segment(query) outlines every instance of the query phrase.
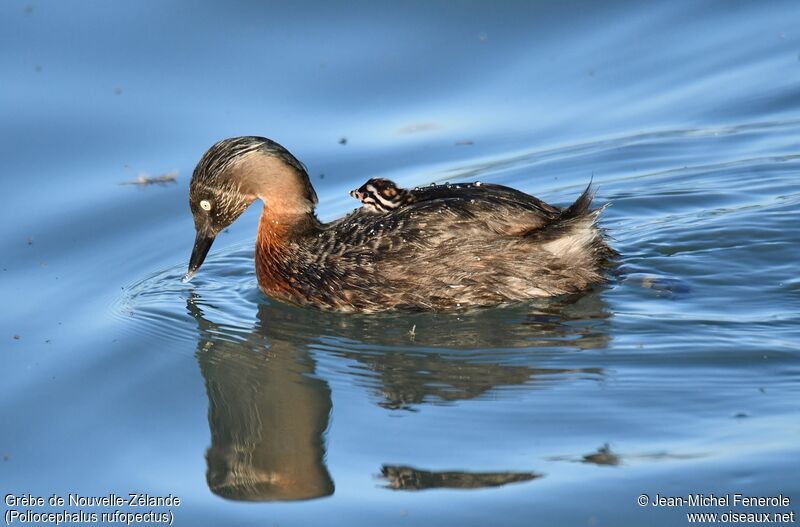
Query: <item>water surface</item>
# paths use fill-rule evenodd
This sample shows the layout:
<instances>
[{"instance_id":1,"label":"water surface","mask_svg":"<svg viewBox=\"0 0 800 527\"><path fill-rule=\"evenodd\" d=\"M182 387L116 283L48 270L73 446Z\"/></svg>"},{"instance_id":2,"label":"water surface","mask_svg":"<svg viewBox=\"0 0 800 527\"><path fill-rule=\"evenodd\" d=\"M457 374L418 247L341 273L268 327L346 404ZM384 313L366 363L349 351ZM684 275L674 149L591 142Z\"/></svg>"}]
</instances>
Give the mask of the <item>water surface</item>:
<instances>
[{"instance_id":1,"label":"water surface","mask_svg":"<svg viewBox=\"0 0 800 527\"><path fill-rule=\"evenodd\" d=\"M682 525L689 510L725 513L725 508L656 508L636 505L639 495L746 494L791 496L792 507L758 509L784 513L800 504L796 467L800 456L800 230L800 7L793 2L558 3L476 3L229 4L212 5L10 2L0 6L2 182L6 199L0 210L0 457L0 492L99 495L134 492L181 496L174 520L180 525L642 525ZM319 216L330 221L356 206L346 192L374 176L390 177L407 187L434 181L483 181L510 185L559 205L570 203L593 177L599 204L612 203L601 218L622 258L617 279L584 295L466 313L361 316L323 313L270 301L257 290L252 262L257 206L220 237L195 280L181 284L194 235L186 197L190 172L204 150L219 138L246 134L266 135L282 143L307 164L320 199ZM120 184L175 172L175 181L156 185Z\"/></svg>"}]
</instances>

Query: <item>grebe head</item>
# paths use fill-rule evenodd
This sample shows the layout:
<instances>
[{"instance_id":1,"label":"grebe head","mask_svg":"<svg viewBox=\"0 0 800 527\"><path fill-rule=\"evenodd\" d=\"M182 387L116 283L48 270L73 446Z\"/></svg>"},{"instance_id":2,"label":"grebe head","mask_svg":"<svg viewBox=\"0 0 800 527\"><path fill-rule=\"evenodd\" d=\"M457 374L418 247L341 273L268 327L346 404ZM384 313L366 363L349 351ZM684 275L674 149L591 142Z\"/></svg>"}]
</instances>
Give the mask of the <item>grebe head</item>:
<instances>
[{"instance_id":1,"label":"grebe head","mask_svg":"<svg viewBox=\"0 0 800 527\"><path fill-rule=\"evenodd\" d=\"M398 187L393 181L381 178L373 178L357 189L350 191L350 195L355 198L360 200L363 204L364 209L370 212L386 212L397 208L405 203L407 191Z\"/></svg>"},{"instance_id":2,"label":"grebe head","mask_svg":"<svg viewBox=\"0 0 800 527\"><path fill-rule=\"evenodd\" d=\"M261 199L265 207L276 214L311 214L318 200L304 166L288 150L267 138L251 136L223 139L213 145L202 157L193 172L189 192L189 202L196 229L196 239L184 281L188 281L196 272L202 264L217 234L236 220L254 200Z\"/></svg>"}]
</instances>

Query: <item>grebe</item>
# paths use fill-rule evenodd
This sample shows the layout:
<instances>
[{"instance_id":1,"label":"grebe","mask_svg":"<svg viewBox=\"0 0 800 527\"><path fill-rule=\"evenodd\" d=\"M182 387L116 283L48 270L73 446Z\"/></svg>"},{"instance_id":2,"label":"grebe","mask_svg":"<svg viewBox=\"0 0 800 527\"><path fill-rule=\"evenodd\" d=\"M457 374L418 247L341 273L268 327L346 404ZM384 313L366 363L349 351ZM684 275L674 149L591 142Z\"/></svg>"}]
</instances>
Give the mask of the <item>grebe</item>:
<instances>
[{"instance_id":1,"label":"grebe","mask_svg":"<svg viewBox=\"0 0 800 527\"><path fill-rule=\"evenodd\" d=\"M350 191L350 195L362 202L364 211L378 213L390 211L402 206L413 202L415 198L410 191L399 187L391 180L380 178L371 178L363 185L357 189Z\"/></svg>"},{"instance_id":2,"label":"grebe","mask_svg":"<svg viewBox=\"0 0 800 527\"><path fill-rule=\"evenodd\" d=\"M286 148L266 138L249 136L222 140L211 147L201 158L191 178L189 200L197 234L185 280L197 273L218 233L236 220L257 198L264 202L256 238L255 265L259 288L269 297L297 304L342 311L423 310L441 311L495 305L582 291L605 280L604 267L616 254L607 244L602 230L595 224L601 209L591 210L592 191L589 186L570 207L560 209L522 192L504 186L476 183L432 186L415 189L412 202L378 214L359 209L341 219L325 224L315 217L317 197L304 167Z\"/></svg>"}]
</instances>

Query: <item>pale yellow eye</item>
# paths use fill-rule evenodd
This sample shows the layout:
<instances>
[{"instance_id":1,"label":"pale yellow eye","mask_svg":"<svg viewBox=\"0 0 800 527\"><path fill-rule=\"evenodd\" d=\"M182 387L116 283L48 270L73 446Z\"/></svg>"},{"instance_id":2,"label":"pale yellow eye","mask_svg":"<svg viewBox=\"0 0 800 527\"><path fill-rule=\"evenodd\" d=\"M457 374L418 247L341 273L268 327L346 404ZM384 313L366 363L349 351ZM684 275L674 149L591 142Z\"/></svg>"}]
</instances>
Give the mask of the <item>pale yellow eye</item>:
<instances>
[{"instance_id":1,"label":"pale yellow eye","mask_svg":"<svg viewBox=\"0 0 800 527\"><path fill-rule=\"evenodd\" d=\"M200 202L200 206L203 210L208 211L212 210L211 209L211 203L207 200L201 200Z\"/></svg>"}]
</instances>

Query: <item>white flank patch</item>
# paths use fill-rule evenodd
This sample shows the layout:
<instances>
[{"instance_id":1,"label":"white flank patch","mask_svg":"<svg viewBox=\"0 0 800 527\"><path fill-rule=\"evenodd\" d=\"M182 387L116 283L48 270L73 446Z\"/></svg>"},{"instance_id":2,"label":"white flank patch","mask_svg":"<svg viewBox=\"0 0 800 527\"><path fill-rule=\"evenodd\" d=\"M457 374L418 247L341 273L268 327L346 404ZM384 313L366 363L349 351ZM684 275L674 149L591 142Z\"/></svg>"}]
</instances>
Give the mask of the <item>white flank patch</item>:
<instances>
[{"instance_id":1,"label":"white flank patch","mask_svg":"<svg viewBox=\"0 0 800 527\"><path fill-rule=\"evenodd\" d=\"M549 252L557 256L566 255L577 252L584 252L590 249L592 244L598 235L598 231L594 227L594 218L590 217L578 224L574 225L570 231L566 234L553 241L544 244L543 248Z\"/></svg>"}]
</instances>

